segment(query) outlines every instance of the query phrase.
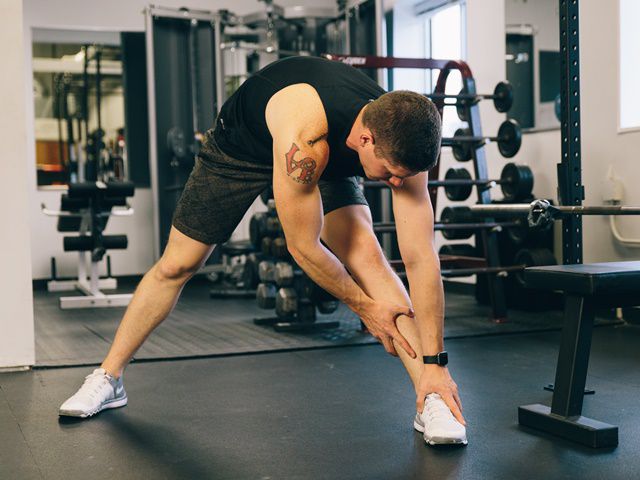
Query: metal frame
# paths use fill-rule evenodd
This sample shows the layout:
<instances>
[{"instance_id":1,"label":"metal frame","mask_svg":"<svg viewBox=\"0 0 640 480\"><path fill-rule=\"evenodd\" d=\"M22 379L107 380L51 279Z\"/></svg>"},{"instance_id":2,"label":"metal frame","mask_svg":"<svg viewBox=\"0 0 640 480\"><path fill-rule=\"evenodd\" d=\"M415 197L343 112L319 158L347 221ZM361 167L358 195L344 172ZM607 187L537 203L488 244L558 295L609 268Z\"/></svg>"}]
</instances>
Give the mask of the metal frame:
<instances>
[{"instance_id":1,"label":"metal frame","mask_svg":"<svg viewBox=\"0 0 640 480\"><path fill-rule=\"evenodd\" d=\"M158 170L157 161L157 137L155 80L154 63L153 22L153 18L159 10L152 6L145 10L146 46L147 70L148 111L149 131L149 159L151 186L154 197L152 202L153 208L153 226L154 230L153 241L153 247L154 259L160 258L160 219L159 204L158 200L155 196L159 190ZM174 18L184 18L176 16L174 11L161 9L160 12L165 12Z\"/></svg>"},{"instance_id":2,"label":"metal frame","mask_svg":"<svg viewBox=\"0 0 640 480\"><path fill-rule=\"evenodd\" d=\"M560 0L559 5L560 32L561 74L561 113L562 153L561 162L557 167L558 189L558 200L561 205L581 205L585 197L584 188L581 177L581 143L580 120L579 46L579 21L578 0ZM582 263L583 257L582 228L582 220L580 216L575 215L564 218L562 223L563 263L568 264Z\"/></svg>"},{"instance_id":3,"label":"metal frame","mask_svg":"<svg viewBox=\"0 0 640 480\"><path fill-rule=\"evenodd\" d=\"M156 99L154 45L154 17L158 17L189 21L206 21L212 25L215 57L215 111L217 112L225 101L224 94L224 68L222 58L222 14L203 10L183 10L158 7L151 5L145 9L146 49L149 134L149 156L151 188L154 193L153 210L153 227L155 233L153 237L153 248L154 258L157 259L161 257L160 216L159 201L157 197L159 190L158 154L157 147ZM192 98L192 102L197 99Z\"/></svg>"},{"instance_id":4,"label":"metal frame","mask_svg":"<svg viewBox=\"0 0 640 480\"><path fill-rule=\"evenodd\" d=\"M69 309L128 306L134 294L105 294L100 289L117 289L117 279L112 277L100 278L99 273L99 261L91 261L87 251L78 251L78 279L64 281L52 280L47 283L48 292L73 291L77 290L84 294L79 296L59 297L59 305L61 309ZM86 210L82 213L75 213L50 210L42 203L41 208L42 213L48 216L59 217L82 217L79 231L79 235L90 233L91 223L93 221L91 212ZM131 216L135 211L129 207L123 210L114 210L109 214L115 216Z\"/></svg>"}]
</instances>

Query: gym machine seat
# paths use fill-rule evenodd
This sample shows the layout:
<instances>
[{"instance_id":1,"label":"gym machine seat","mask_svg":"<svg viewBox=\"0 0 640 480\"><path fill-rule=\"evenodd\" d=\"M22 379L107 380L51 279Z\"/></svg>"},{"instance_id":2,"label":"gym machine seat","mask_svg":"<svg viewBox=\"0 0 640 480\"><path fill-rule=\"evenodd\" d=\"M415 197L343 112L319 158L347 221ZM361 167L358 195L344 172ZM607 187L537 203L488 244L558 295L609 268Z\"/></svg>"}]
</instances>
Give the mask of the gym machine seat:
<instances>
[{"instance_id":1,"label":"gym machine seat","mask_svg":"<svg viewBox=\"0 0 640 480\"><path fill-rule=\"evenodd\" d=\"M530 288L562 291L564 295L564 324L556 371L556 375L551 407L535 404L519 407L519 424L595 448L614 447L618 445L618 427L581 416L591 343L595 310L600 307L609 308L640 305L640 261L620 262L534 267L525 269L524 276L526 286Z\"/></svg>"}]
</instances>

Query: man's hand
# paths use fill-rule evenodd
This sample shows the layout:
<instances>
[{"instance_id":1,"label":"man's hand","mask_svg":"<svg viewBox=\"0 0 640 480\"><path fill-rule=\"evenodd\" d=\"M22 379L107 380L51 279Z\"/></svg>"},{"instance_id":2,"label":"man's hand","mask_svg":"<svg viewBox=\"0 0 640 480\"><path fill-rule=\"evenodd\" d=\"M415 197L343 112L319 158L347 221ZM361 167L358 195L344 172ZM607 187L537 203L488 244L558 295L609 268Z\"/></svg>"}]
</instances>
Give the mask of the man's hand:
<instances>
[{"instance_id":1,"label":"man's hand","mask_svg":"<svg viewBox=\"0 0 640 480\"><path fill-rule=\"evenodd\" d=\"M418 387L416 405L418 413L422 413L424 406L426 396L431 393L438 393L449 408L455 417L462 425L467 425L462 415L462 407L460 398L458 392L457 384L452 379L447 368L436 365L425 365L420 378Z\"/></svg>"},{"instance_id":2,"label":"man's hand","mask_svg":"<svg viewBox=\"0 0 640 480\"><path fill-rule=\"evenodd\" d=\"M393 339L406 351L411 358L416 358L416 354L408 342L399 331L396 324L396 320L398 316L403 315L413 318L414 314L413 310L409 307L381 301L373 301L362 311L358 312L363 322L373 337L379 340L383 345L386 351L394 356L398 356L393 344Z\"/></svg>"}]
</instances>

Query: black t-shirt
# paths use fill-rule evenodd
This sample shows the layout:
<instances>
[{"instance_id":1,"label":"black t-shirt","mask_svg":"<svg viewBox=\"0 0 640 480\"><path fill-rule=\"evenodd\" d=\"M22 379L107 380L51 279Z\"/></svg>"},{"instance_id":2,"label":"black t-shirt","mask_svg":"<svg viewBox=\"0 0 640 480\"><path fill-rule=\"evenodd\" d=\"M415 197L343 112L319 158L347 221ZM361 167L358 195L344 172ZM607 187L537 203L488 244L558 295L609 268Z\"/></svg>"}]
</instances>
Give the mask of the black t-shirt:
<instances>
[{"instance_id":1,"label":"black t-shirt","mask_svg":"<svg viewBox=\"0 0 640 480\"><path fill-rule=\"evenodd\" d=\"M275 93L288 86L301 83L309 84L316 90L324 107L329 129L327 140L330 149L329 160L321 178L337 178L363 174L357 153L346 146L345 141L359 112L368 102L386 93L378 84L358 70L345 64L316 57L291 57L274 62L250 77L240 87L222 106L214 132L215 139L221 150L229 156L248 161L269 164L273 162L273 142L265 120L266 104Z\"/></svg>"}]
</instances>

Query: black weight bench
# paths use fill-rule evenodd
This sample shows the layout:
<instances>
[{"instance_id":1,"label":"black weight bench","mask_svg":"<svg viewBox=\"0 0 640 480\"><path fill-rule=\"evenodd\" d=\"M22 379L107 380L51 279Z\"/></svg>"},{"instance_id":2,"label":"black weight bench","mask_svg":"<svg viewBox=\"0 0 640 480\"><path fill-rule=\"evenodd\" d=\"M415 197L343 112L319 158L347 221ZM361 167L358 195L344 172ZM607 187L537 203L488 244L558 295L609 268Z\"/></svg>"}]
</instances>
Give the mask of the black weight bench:
<instances>
[{"instance_id":1,"label":"black weight bench","mask_svg":"<svg viewBox=\"0 0 640 480\"><path fill-rule=\"evenodd\" d=\"M564 295L564 324L556 372L555 384L551 407L536 404L519 407L519 424L562 437L594 448L615 447L618 443L618 427L581 416L591 343L595 309L601 307L609 308L640 305L640 261L535 267L525 269L524 278L527 287L532 288L563 291Z\"/></svg>"}]
</instances>

